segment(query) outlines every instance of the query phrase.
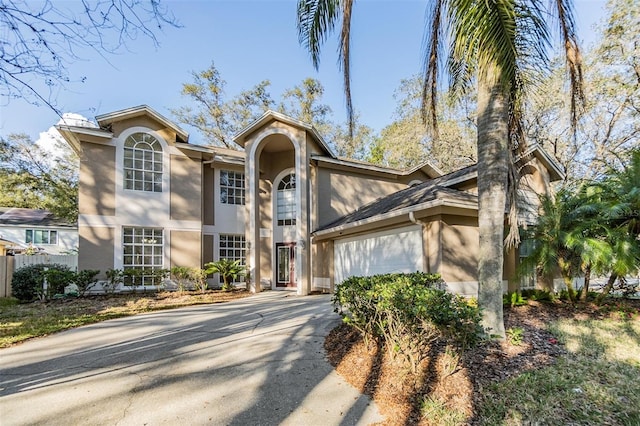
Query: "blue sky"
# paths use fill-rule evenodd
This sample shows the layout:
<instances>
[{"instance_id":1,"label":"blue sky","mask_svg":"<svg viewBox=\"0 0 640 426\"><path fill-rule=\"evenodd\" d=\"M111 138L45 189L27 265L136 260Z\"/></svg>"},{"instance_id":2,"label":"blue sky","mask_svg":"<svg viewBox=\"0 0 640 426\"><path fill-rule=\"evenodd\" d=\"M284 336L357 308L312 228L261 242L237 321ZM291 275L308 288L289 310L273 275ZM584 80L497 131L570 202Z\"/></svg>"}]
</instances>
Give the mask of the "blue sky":
<instances>
[{"instance_id":1,"label":"blue sky","mask_svg":"<svg viewBox=\"0 0 640 426\"><path fill-rule=\"evenodd\" d=\"M190 104L180 93L182 83L191 81L191 72L206 69L213 60L227 83L226 92L229 97L266 79L271 81L271 95L277 100L282 92L310 76L319 79L325 87L324 102L332 107L335 121L345 121L341 74L337 67L336 42L329 39L324 48L319 72L314 70L307 52L297 43L296 0L228 1L174 1L166 2L183 28L168 27L157 34L161 46L156 49L148 39L140 38L127 44L128 49L107 57L108 61L89 51L79 53L84 59L69 66L72 79L87 78L84 83L71 83L57 91L57 105L65 112L79 113L91 119L97 115L145 103L171 119L170 109ZM355 4L352 32L352 92L355 106L363 122L378 131L392 121L396 105L393 94L400 81L420 71L426 0L359 0ZM33 106L17 98L0 107L0 136L23 132L34 138L58 121L58 117L45 106ZM605 0L574 0L579 34L585 47L596 41L593 24L603 18ZM186 127L194 143L205 143L196 131ZM74 2L68 1L68 7L75 7Z\"/></svg>"}]
</instances>

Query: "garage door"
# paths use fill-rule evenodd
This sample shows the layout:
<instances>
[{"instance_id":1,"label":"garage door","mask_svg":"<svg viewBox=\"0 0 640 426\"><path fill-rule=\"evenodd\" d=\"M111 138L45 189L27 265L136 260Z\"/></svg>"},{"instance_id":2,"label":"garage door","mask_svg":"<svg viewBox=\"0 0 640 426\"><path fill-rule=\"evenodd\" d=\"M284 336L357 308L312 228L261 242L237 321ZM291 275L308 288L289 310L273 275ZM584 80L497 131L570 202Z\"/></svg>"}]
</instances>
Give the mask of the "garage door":
<instances>
[{"instance_id":1,"label":"garage door","mask_svg":"<svg viewBox=\"0 0 640 426\"><path fill-rule=\"evenodd\" d=\"M334 248L335 282L339 283L351 276L367 276L384 273L399 272L414 272L423 270L423 255L422 234L420 226L411 226L382 232L367 234L356 237L334 241Z\"/></svg>"}]
</instances>

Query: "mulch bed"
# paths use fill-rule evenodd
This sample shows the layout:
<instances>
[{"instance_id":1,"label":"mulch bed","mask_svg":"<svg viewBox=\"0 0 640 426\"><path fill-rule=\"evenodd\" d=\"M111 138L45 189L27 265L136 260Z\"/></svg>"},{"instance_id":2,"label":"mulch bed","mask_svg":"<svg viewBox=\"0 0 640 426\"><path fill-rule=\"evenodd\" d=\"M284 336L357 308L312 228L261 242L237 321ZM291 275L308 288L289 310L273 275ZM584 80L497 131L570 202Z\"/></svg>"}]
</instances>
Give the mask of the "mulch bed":
<instances>
[{"instance_id":1,"label":"mulch bed","mask_svg":"<svg viewBox=\"0 0 640 426\"><path fill-rule=\"evenodd\" d=\"M465 352L460 359L454 358L444 345L432 347L429 357L423 361L418 372L414 374L397 359L393 359L387 350L372 342L365 343L357 330L346 325L341 325L330 332L325 341L325 349L329 361L340 375L352 385L375 400L386 419L383 425L426 425L431 424L420 416L421 404L425 396L461 412L470 424L475 424L474 407L477 403L476 396L483 387L552 363L566 351L551 333L546 330L546 324L558 319L569 318L581 319L614 317L619 319L622 312L640 314L640 300L625 300L601 307L591 304L572 305L568 303L531 302L527 305L505 309L505 329L521 327L524 331L522 342L516 346L507 341L485 343Z\"/></svg>"}]
</instances>

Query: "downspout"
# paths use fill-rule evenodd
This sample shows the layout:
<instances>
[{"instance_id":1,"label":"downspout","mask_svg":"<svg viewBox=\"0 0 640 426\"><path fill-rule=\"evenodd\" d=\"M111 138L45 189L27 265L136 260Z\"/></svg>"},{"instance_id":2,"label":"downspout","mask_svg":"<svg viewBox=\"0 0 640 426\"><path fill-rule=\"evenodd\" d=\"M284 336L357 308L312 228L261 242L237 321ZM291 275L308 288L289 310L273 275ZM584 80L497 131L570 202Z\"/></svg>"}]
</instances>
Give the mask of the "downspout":
<instances>
[{"instance_id":1,"label":"downspout","mask_svg":"<svg viewBox=\"0 0 640 426\"><path fill-rule=\"evenodd\" d=\"M408 215L409 220L413 223L421 226L421 236L423 243L423 268L427 273L431 273L429 254L430 252L430 242L428 236L425 239L425 234L427 223L423 221L416 218L414 212L410 211Z\"/></svg>"}]
</instances>

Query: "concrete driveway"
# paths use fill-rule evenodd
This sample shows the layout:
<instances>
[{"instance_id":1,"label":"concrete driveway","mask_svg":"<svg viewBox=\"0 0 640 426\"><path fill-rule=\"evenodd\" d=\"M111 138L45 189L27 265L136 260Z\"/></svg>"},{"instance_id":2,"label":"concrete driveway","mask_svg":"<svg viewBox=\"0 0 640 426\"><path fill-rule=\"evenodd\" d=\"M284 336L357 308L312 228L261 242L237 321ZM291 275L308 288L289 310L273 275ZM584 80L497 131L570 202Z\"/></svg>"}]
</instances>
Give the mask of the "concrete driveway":
<instances>
[{"instance_id":1,"label":"concrete driveway","mask_svg":"<svg viewBox=\"0 0 640 426\"><path fill-rule=\"evenodd\" d=\"M335 425L367 424L383 420L375 405L340 378L324 358L323 338L339 321L339 317L333 312L328 295L299 297L289 292L270 291L229 303L185 308L113 320L72 330L0 350L0 422L3 426L32 424L69 425Z\"/></svg>"}]
</instances>

